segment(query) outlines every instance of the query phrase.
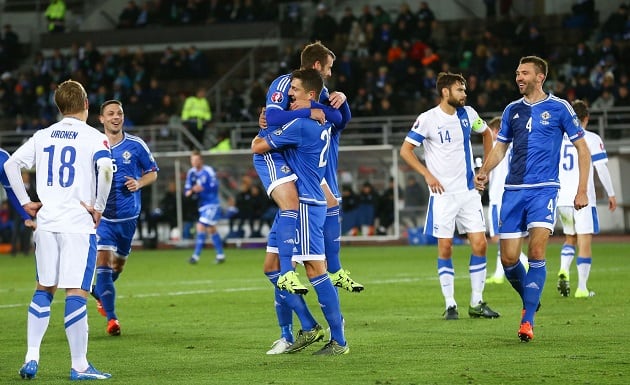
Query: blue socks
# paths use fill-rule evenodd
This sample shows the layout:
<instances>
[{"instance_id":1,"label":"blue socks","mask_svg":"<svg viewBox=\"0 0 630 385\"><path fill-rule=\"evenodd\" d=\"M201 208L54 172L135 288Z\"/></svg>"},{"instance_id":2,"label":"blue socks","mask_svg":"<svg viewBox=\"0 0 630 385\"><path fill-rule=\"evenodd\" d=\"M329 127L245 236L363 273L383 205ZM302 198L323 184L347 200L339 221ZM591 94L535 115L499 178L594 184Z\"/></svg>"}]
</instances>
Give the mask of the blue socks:
<instances>
[{"instance_id":1,"label":"blue socks","mask_svg":"<svg viewBox=\"0 0 630 385\"><path fill-rule=\"evenodd\" d=\"M223 243L220 235L218 232L214 232L216 233L212 234L212 239L216 254L218 255L222 255L224 254L223 247ZM200 254L195 254L198 255Z\"/></svg>"},{"instance_id":2,"label":"blue socks","mask_svg":"<svg viewBox=\"0 0 630 385\"><path fill-rule=\"evenodd\" d=\"M279 324L282 334L289 342L293 342L292 325L292 311L294 311L300 321L302 330L310 330L314 328L317 323L307 306L302 295L293 294L280 290L276 286L280 271L266 272L265 274L273 285L275 290L275 306Z\"/></svg>"},{"instance_id":3,"label":"blue socks","mask_svg":"<svg viewBox=\"0 0 630 385\"><path fill-rule=\"evenodd\" d=\"M113 278L113 272L111 267L107 266L98 266L96 270L96 277L97 275L95 291L101 302L107 316L107 320L113 319L117 319L115 312L115 288Z\"/></svg>"},{"instance_id":4,"label":"blue socks","mask_svg":"<svg viewBox=\"0 0 630 385\"><path fill-rule=\"evenodd\" d=\"M194 255L199 256L204 246L206 238L206 233L207 232L203 231L197 234L195 244Z\"/></svg>"},{"instance_id":5,"label":"blue socks","mask_svg":"<svg viewBox=\"0 0 630 385\"><path fill-rule=\"evenodd\" d=\"M330 327L331 339L335 341L342 346L346 346L347 342L346 343L343 327L343 323L340 308L338 294L327 273L323 274L323 275L309 279L316 292L318 297L318 301L322 309L322 311Z\"/></svg>"},{"instance_id":6,"label":"blue socks","mask_svg":"<svg viewBox=\"0 0 630 385\"><path fill-rule=\"evenodd\" d=\"M524 295L524 284L527 273L525 268L519 260L515 265L511 266L504 266L505 275L508 280L512 286L518 293L522 299Z\"/></svg>"},{"instance_id":7,"label":"blue socks","mask_svg":"<svg viewBox=\"0 0 630 385\"><path fill-rule=\"evenodd\" d=\"M276 235L278 251L280 263L281 275L293 270L294 270L292 261L293 251L295 244L296 230L298 211L296 210L281 210L278 215L276 229Z\"/></svg>"},{"instance_id":8,"label":"blue socks","mask_svg":"<svg viewBox=\"0 0 630 385\"><path fill-rule=\"evenodd\" d=\"M521 322L530 322L533 327L534 324L534 318L541 296L544 286L547 274L546 269L546 260L533 260L529 259L529 268L524 282L523 283L523 299L525 314Z\"/></svg>"},{"instance_id":9,"label":"blue socks","mask_svg":"<svg viewBox=\"0 0 630 385\"><path fill-rule=\"evenodd\" d=\"M326 214L323 231L324 235L325 250L327 265L327 271L334 274L342 268L340 260L340 238L341 234L340 213L339 205L334 207L328 208Z\"/></svg>"}]
</instances>

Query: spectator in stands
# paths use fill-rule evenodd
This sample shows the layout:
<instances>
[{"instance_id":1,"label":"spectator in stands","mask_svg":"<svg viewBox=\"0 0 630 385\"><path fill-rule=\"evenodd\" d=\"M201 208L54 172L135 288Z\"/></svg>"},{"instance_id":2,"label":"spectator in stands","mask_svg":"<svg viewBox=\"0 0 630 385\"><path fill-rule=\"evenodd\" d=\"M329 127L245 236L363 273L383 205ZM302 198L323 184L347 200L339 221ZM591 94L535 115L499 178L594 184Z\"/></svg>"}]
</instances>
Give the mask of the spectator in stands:
<instances>
[{"instance_id":1,"label":"spectator in stands","mask_svg":"<svg viewBox=\"0 0 630 385\"><path fill-rule=\"evenodd\" d=\"M577 79L577 83L574 89L575 98L578 99L587 101L587 103L592 103L597 96L597 92L591 83L587 74L582 75L578 75Z\"/></svg>"},{"instance_id":2,"label":"spectator in stands","mask_svg":"<svg viewBox=\"0 0 630 385\"><path fill-rule=\"evenodd\" d=\"M624 38L624 33L626 30L628 22L629 24L628 13L628 5L623 3L618 6L617 10L610 15L603 24L601 29L601 33L603 37L609 37L616 41L620 40Z\"/></svg>"},{"instance_id":3,"label":"spectator in stands","mask_svg":"<svg viewBox=\"0 0 630 385\"><path fill-rule=\"evenodd\" d=\"M342 228L342 234L358 235L360 225L358 219L358 198L351 185L342 185L342 212L341 214L342 220L341 226Z\"/></svg>"},{"instance_id":4,"label":"spectator in stands","mask_svg":"<svg viewBox=\"0 0 630 385\"><path fill-rule=\"evenodd\" d=\"M120 13L118 19L118 28L132 28L136 26L136 23L140 14L140 9L137 5L135 1L130 0Z\"/></svg>"},{"instance_id":5,"label":"spectator in stands","mask_svg":"<svg viewBox=\"0 0 630 385\"><path fill-rule=\"evenodd\" d=\"M209 65L206 57L204 53L195 46L191 45L187 50L187 66L186 64L187 71L190 77L202 79L208 76L208 69Z\"/></svg>"},{"instance_id":6,"label":"spectator in stands","mask_svg":"<svg viewBox=\"0 0 630 385\"><path fill-rule=\"evenodd\" d=\"M44 13L46 18L48 22L48 31L52 33L59 33L65 31L65 25L66 5L63 0L51 0L50 4L49 4Z\"/></svg>"},{"instance_id":7,"label":"spectator in stands","mask_svg":"<svg viewBox=\"0 0 630 385\"><path fill-rule=\"evenodd\" d=\"M138 16L135 22L135 27L141 28L146 26L155 22L155 12L152 7L152 3L148 1L144 1L139 11Z\"/></svg>"},{"instance_id":8,"label":"spectator in stands","mask_svg":"<svg viewBox=\"0 0 630 385\"><path fill-rule=\"evenodd\" d=\"M394 178L390 177L386 188L380 196L378 200L376 213L378 220L378 227L376 233L378 235L386 235L390 227L394 223L395 217L395 201ZM398 198L402 199L403 195L401 190L398 186Z\"/></svg>"},{"instance_id":9,"label":"spectator in stands","mask_svg":"<svg viewBox=\"0 0 630 385\"><path fill-rule=\"evenodd\" d=\"M572 28L581 30L585 29L587 30L595 26L596 22L595 17L595 0L576 0L571 9L573 14L565 20L563 24L565 28Z\"/></svg>"},{"instance_id":10,"label":"spectator in stands","mask_svg":"<svg viewBox=\"0 0 630 385\"><path fill-rule=\"evenodd\" d=\"M347 41L353 27L354 23L358 24L358 20L356 16L355 16L353 12L352 7L346 6L344 10L343 14L339 22L338 27L338 32L343 41Z\"/></svg>"},{"instance_id":11,"label":"spectator in stands","mask_svg":"<svg viewBox=\"0 0 630 385\"><path fill-rule=\"evenodd\" d=\"M425 210L428 193L417 181L414 176L409 176L405 187L404 198L404 211L401 216L401 220L405 220L407 226L416 228L418 224L422 222L421 213Z\"/></svg>"},{"instance_id":12,"label":"spectator in stands","mask_svg":"<svg viewBox=\"0 0 630 385\"><path fill-rule=\"evenodd\" d=\"M230 217L229 222L229 231L228 238L244 238L245 236L244 226L245 222L249 221L251 227L252 215L254 208L252 202L251 188L253 184L251 177L246 175L241 178L241 182L239 187L239 191L235 198L235 202L236 214ZM252 230L250 226L250 234Z\"/></svg>"},{"instance_id":13,"label":"spectator in stands","mask_svg":"<svg viewBox=\"0 0 630 385\"><path fill-rule=\"evenodd\" d=\"M419 8L417 12L417 19L426 21L426 22L429 26L430 24L435 18L434 12L431 10L427 2L425 1L421 1L423 2L420 2Z\"/></svg>"},{"instance_id":14,"label":"spectator in stands","mask_svg":"<svg viewBox=\"0 0 630 385\"><path fill-rule=\"evenodd\" d=\"M376 206L378 202L378 195L373 186L369 181L365 181L362 186L358 198L357 212L358 214L358 223L360 227L361 234L370 236L375 234L374 227Z\"/></svg>"},{"instance_id":15,"label":"spectator in stands","mask_svg":"<svg viewBox=\"0 0 630 385\"><path fill-rule=\"evenodd\" d=\"M250 226L251 230L250 237L254 238L258 238L262 237L262 228L265 223L268 223L263 218L272 200L269 199L267 195L262 193L261 186L255 183L251 185L250 191L253 209L250 222Z\"/></svg>"},{"instance_id":16,"label":"spectator in stands","mask_svg":"<svg viewBox=\"0 0 630 385\"><path fill-rule=\"evenodd\" d=\"M310 37L311 41L321 41L324 45L329 46L333 45L337 32L337 23L335 19L328 14L328 7L323 3L317 4L317 13L313 21L312 28L311 27L312 32Z\"/></svg>"},{"instance_id":17,"label":"spectator in stands","mask_svg":"<svg viewBox=\"0 0 630 385\"><path fill-rule=\"evenodd\" d=\"M211 153L217 153L228 152L232 149L229 130L223 129L217 134L216 139L216 143L210 150Z\"/></svg>"},{"instance_id":18,"label":"spectator in stands","mask_svg":"<svg viewBox=\"0 0 630 385\"><path fill-rule=\"evenodd\" d=\"M627 85L619 85L616 90L616 94L614 100L614 107L630 107L630 100L629 89Z\"/></svg>"},{"instance_id":19,"label":"spectator in stands","mask_svg":"<svg viewBox=\"0 0 630 385\"><path fill-rule=\"evenodd\" d=\"M5 24L3 28L3 33L0 37L0 72L9 71L14 70L17 66L17 62L20 55L20 50L19 37L13 30L11 24Z\"/></svg>"},{"instance_id":20,"label":"spectator in stands","mask_svg":"<svg viewBox=\"0 0 630 385\"><path fill-rule=\"evenodd\" d=\"M374 30L377 35L381 29L383 24L387 24L391 25L391 17L388 12L386 12L380 5L376 5L374 9L374 17L373 22Z\"/></svg>"},{"instance_id":21,"label":"spectator in stands","mask_svg":"<svg viewBox=\"0 0 630 385\"><path fill-rule=\"evenodd\" d=\"M197 89L196 94L188 96L185 100L182 110L181 116L182 122L188 131L203 148L205 137L205 132L208 124L212 119L212 114L209 103L206 98L207 89L202 86ZM196 146L191 144L191 148Z\"/></svg>"},{"instance_id":22,"label":"spectator in stands","mask_svg":"<svg viewBox=\"0 0 630 385\"><path fill-rule=\"evenodd\" d=\"M612 108L615 104L615 98L612 92L608 89L604 89L601 94L592 104L591 109L596 110L608 110Z\"/></svg>"},{"instance_id":23,"label":"spectator in stands","mask_svg":"<svg viewBox=\"0 0 630 385\"><path fill-rule=\"evenodd\" d=\"M358 18L359 23L362 28L365 28L368 23L373 25L374 19L374 15L369 4L365 4L362 9L361 12L360 16Z\"/></svg>"}]
</instances>

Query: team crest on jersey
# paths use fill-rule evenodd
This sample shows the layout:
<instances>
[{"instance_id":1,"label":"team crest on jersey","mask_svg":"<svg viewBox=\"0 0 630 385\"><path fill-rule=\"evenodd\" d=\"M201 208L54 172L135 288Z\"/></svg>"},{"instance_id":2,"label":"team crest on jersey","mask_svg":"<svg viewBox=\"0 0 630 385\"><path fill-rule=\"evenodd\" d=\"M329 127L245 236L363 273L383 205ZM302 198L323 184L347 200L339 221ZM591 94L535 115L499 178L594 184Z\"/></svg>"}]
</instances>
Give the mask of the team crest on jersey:
<instances>
[{"instance_id":1,"label":"team crest on jersey","mask_svg":"<svg viewBox=\"0 0 630 385\"><path fill-rule=\"evenodd\" d=\"M543 125L549 125L549 120L551 116L549 112L547 111L545 111L540 115L541 119L540 124Z\"/></svg>"},{"instance_id":2,"label":"team crest on jersey","mask_svg":"<svg viewBox=\"0 0 630 385\"><path fill-rule=\"evenodd\" d=\"M280 169L284 174L288 174L291 173L291 170L289 166L285 165L284 165L283 166L282 165Z\"/></svg>"},{"instance_id":3,"label":"team crest on jersey","mask_svg":"<svg viewBox=\"0 0 630 385\"><path fill-rule=\"evenodd\" d=\"M581 126L580 125L580 123L576 115L573 119L573 124L577 127Z\"/></svg>"},{"instance_id":4,"label":"team crest on jersey","mask_svg":"<svg viewBox=\"0 0 630 385\"><path fill-rule=\"evenodd\" d=\"M131 159L132 155L129 151L124 151L122 155L124 165L125 164L129 164L131 163Z\"/></svg>"},{"instance_id":5,"label":"team crest on jersey","mask_svg":"<svg viewBox=\"0 0 630 385\"><path fill-rule=\"evenodd\" d=\"M278 129L274 131L274 134L276 135L280 135L284 132L283 131L282 129Z\"/></svg>"},{"instance_id":6,"label":"team crest on jersey","mask_svg":"<svg viewBox=\"0 0 630 385\"><path fill-rule=\"evenodd\" d=\"M283 99L283 95L281 92L275 91L271 96L271 98L270 98L273 103L282 103Z\"/></svg>"}]
</instances>

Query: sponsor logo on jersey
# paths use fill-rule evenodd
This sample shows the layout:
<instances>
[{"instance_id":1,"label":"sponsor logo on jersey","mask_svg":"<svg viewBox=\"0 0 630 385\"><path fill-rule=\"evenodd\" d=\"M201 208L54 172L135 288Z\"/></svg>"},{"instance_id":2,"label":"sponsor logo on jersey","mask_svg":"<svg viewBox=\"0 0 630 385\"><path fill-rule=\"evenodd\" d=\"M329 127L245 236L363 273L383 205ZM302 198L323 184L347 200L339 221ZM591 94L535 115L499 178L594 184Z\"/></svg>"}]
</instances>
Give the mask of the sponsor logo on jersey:
<instances>
[{"instance_id":1,"label":"sponsor logo on jersey","mask_svg":"<svg viewBox=\"0 0 630 385\"><path fill-rule=\"evenodd\" d=\"M517 119L520 117L518 113L517 113L513 116L512 120Z\"/></svg>"}]
</instances>

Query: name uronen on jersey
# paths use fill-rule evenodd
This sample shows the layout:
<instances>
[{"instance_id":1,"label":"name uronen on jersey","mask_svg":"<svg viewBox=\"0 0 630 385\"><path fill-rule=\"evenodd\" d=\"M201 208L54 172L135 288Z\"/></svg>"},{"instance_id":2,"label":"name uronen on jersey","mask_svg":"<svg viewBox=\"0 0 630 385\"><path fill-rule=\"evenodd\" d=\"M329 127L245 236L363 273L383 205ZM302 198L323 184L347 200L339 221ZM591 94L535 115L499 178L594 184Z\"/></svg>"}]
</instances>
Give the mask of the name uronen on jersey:
<instances>
[{"instance_id":1,"label":"name uronen on jersey","mask_svg":"<svg viewBox=\"0 0 630 385\"><path fill-rule=\"evenodd\" d=\"M74 131L57 130L53 130L51 133L51 138L70 139L74 139L78 136L78 132Z\"/></svg>"}]
</instances>

